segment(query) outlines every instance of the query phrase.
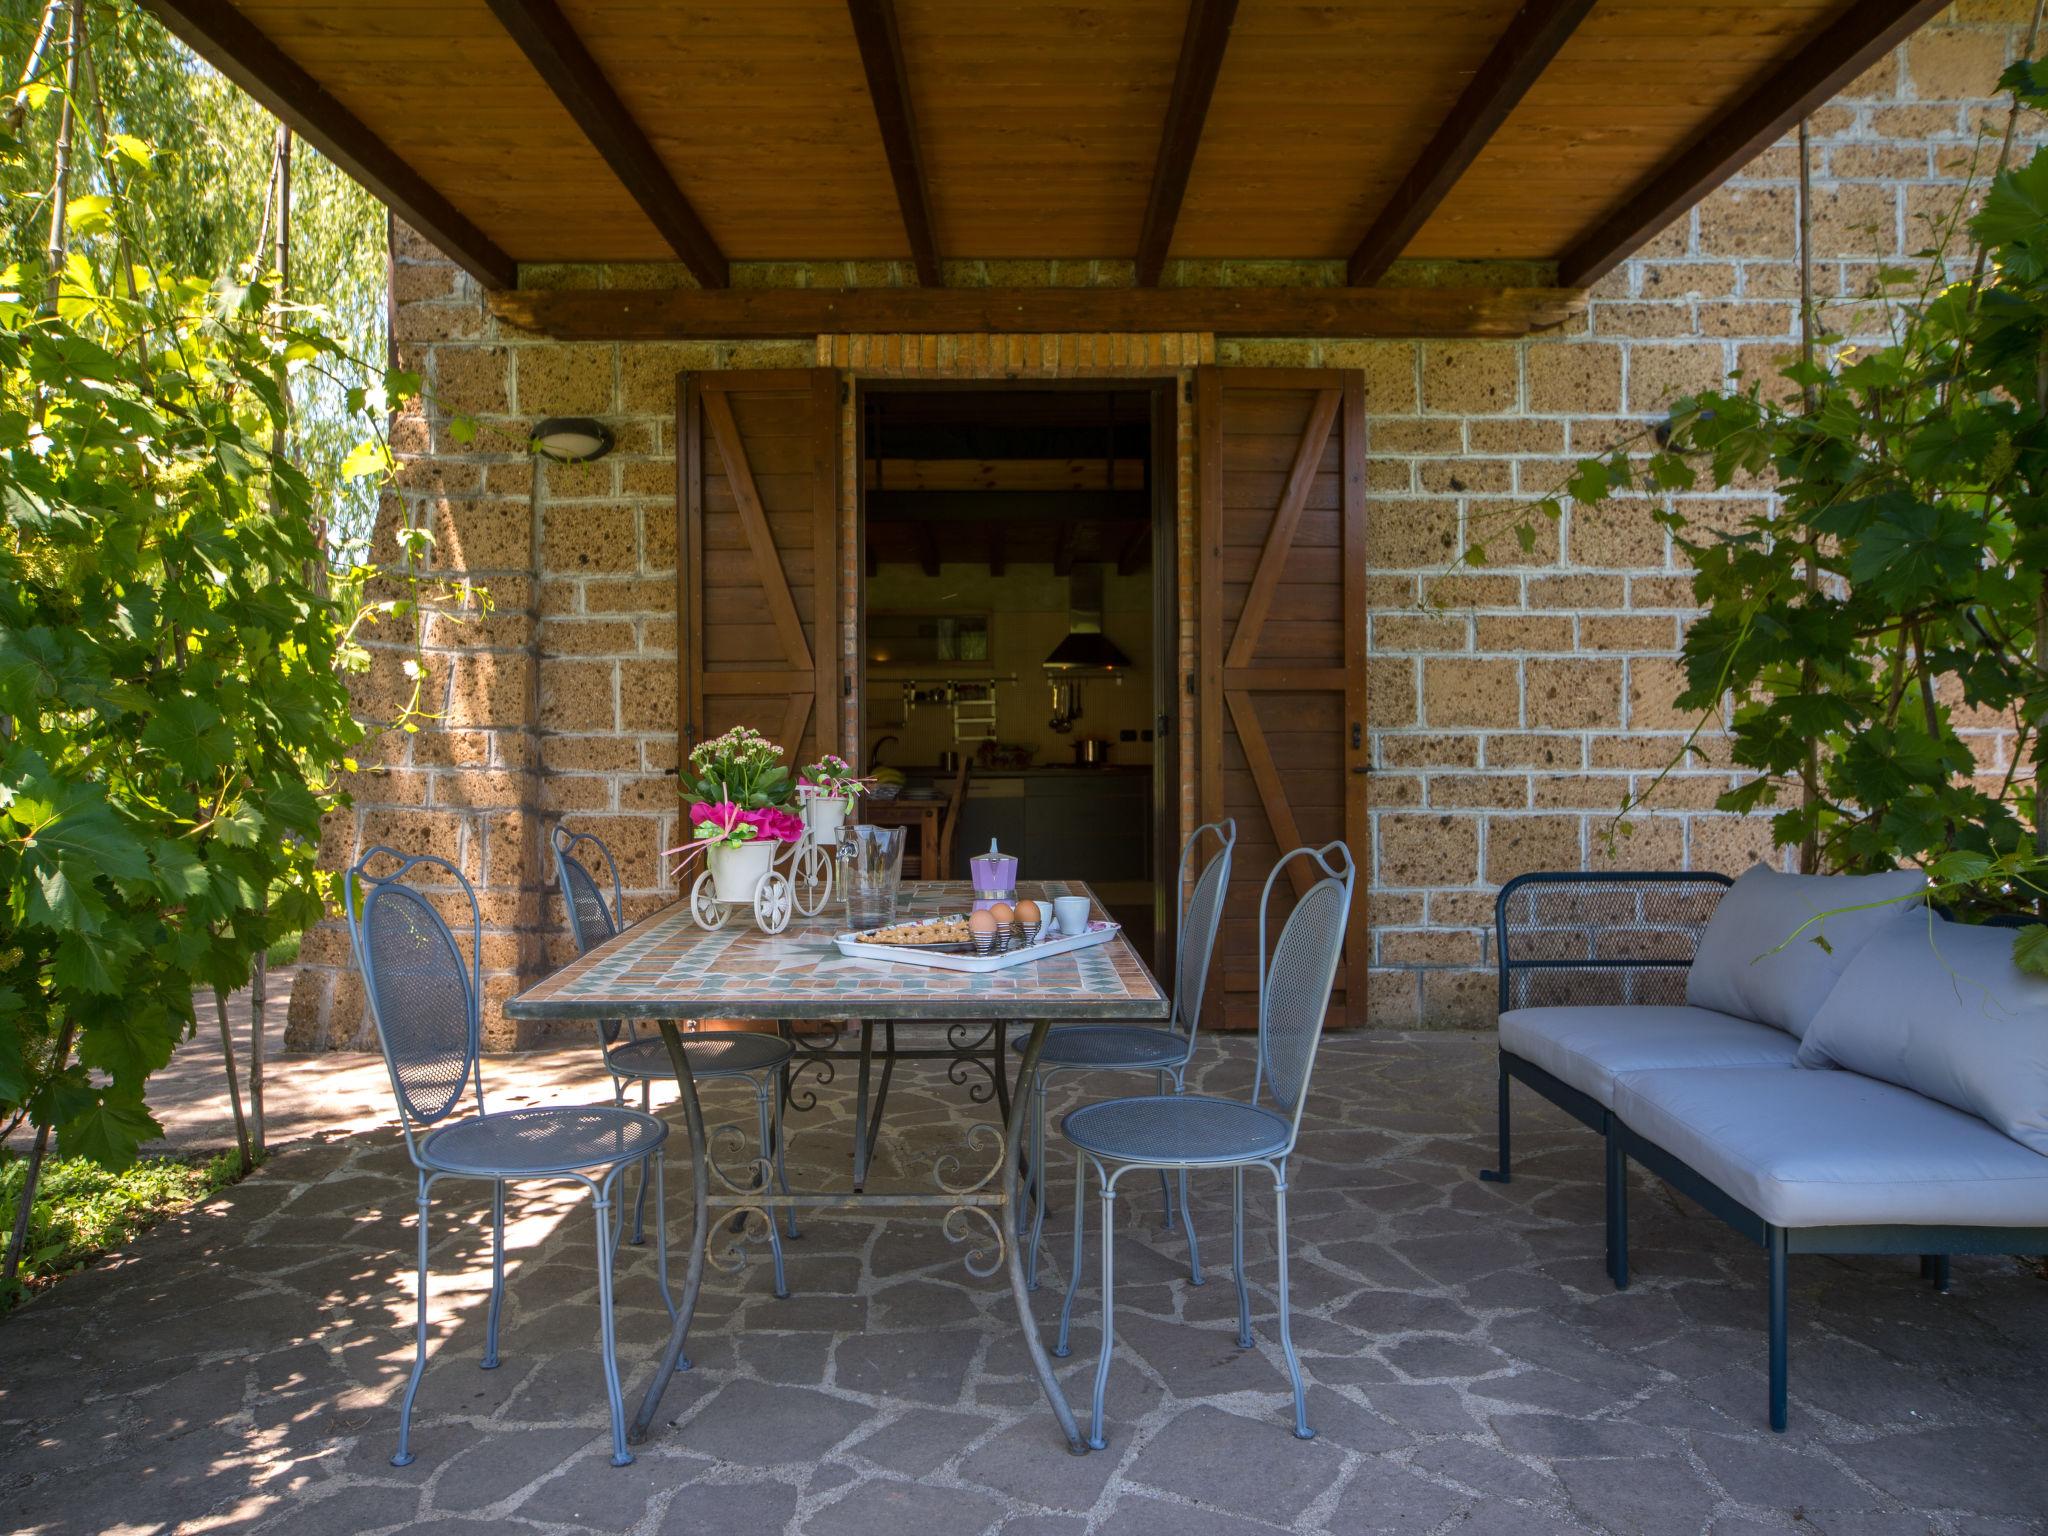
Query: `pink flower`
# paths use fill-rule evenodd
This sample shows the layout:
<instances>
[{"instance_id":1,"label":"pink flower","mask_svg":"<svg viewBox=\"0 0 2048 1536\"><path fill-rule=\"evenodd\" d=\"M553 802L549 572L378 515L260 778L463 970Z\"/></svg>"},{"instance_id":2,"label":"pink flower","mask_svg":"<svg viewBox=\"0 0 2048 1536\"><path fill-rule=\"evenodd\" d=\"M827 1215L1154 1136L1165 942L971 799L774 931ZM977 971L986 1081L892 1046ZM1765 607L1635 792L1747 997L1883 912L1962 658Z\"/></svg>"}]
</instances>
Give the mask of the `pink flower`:
<instances>
[{"instance_id":1,"label":"pink flower","mask_svg":"<svg viewBox=\"0 0 2048 1536\"><path fill-rule=\"evenodd\" d=\"M729 801L701 802L692 803L688 817L693 826L708 822L722 830L729 832L732 828L748 819L748 814L737 804Z\"/></svg>"},{"instance_id":2,"label":"pink flower","mask_svg":"<svg viewBox=\"0 0 2048 1536\"><path fill-rule=\"evenodd\" d=\"M758 837L788 843L796 843L803 836L804 824L800 818L787 810L779 807L767 807L756 810L740 812L739 819L754 826Z\"/></svg>"}]
</instances>

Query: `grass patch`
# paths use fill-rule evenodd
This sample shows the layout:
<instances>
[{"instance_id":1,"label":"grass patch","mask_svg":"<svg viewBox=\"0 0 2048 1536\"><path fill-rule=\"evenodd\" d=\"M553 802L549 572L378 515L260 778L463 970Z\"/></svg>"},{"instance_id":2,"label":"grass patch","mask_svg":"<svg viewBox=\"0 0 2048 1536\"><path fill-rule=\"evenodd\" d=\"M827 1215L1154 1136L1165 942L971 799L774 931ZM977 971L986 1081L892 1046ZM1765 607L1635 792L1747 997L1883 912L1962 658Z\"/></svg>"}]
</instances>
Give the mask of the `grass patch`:
<instances>
[{"instance_id":1,"label":"grass patch","mask_svg":"<svg viewBox=\"0 0 2048 1536\"><path fill-rule=\"evenodd\" d=\"M82 1157L46 1157L23 1251L19 1281L0 1284L0 1314L54 1280L129 1242L163 1216L185 1209L239 1178L239 1153L231 1149L207 1157L150 1156L116 1173ZM11 1232L27 1173L27 1158L24 1154L0 1152L0 1246Z\"/></svg>"},{"instance_id":2,"label":"grass patch","mask_svg":"<svg viewBox=\"0 0 2048 1536\"><path fill-rule=\"evenodd\" d=\"M295 963L299 955L303 934L293 934L278 941L270 946L266 956L269 967L275 969L289 966Z\"/></svg>"}]
</instances>

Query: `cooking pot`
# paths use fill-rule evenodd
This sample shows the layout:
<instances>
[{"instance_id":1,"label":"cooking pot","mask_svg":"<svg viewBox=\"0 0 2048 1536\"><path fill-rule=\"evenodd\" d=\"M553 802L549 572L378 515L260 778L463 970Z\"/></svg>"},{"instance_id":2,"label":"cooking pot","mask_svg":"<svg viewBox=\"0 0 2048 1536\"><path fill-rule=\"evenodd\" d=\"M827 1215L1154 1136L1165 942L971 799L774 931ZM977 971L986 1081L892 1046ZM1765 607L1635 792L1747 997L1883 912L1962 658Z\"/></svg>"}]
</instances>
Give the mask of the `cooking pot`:
<instances>
[{"instance_id":1,"label":"cooking pot","mask_svg":"<svg viewBox=\"0 0 2048 1536\"><path fill-rule=\"evenodd\" d=\"M1105 738L1091 737L1071 743L1076 767L1105 766L1109 762L1110 744Z\"/></svg>"}]
</instances>

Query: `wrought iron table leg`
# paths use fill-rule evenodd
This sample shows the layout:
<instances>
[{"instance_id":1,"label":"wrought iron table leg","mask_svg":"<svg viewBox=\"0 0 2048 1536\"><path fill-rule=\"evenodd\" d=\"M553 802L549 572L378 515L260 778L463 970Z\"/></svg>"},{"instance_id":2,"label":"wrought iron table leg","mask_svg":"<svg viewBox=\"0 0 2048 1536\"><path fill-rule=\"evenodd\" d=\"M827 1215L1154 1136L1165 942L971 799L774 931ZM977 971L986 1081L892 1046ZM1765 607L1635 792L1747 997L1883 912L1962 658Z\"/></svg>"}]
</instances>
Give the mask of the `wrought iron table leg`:
<instances>
[{"instance_id":1,"label":"wrought iron table leg","mask_svg":"<svg viewBox=\"0 0 2048 1536\"><path fill-rule=\"evenodd\" d=\"M860 1022L860 1041L855 1105L853 1188L857 1194L864 1189L871 1141L868 1130L874 1022L863 1018Z\"/></svg>"},{"instance_id":2,"label":"wrought iron table leg","mask_svg":"<svg viewBox=\"0 0 2048 1536\"><path fill-rule=\"evenodd\" d=\"M708 1238L708 1151L700 1103L679 1030L673 1020L662 1020L658 1024L677 1076L688 1129L691 1151L693 1190L692 1240L683 1294L652 1380L626 1439L632 1444L644 1442L669 1379L676 1370L689 1368L683 1350L701 1286Z\"/></svg>"},{"instance_id":3,"label":"wrought iron table leg","mask_svg":"<svg viewBox=\"0 0 2048 1536\"><path fill-rule=\"evenodd\" d=\"M1007 1060L1007 1022L995 1021L992 1026L992 1063L991 1072L1000 1115L1006 1122L1010 1114L1011 1102L1006 1070Z\"/></svg>"},{"instance_id":4,"label":"wrought iron table leg","mask_svg":"<svg viewBox=\"0 0 2048 1536\"><path fill-rule=\"evenodd\" d=\"M1057 1381L1033 1315L1021 1244L1012 1236L1004 1243L1008 1276L1024 1342L1041 1387L1073 1454L1087 1453L1077 1423ZM1019 1073L1020 1092L1005 1118L1005 1147L1002 1161L1001 1186L1005 1204L1001 1214L1005 1227L1018 1199L1018 1154L1028 1115L1038 1061L1048 1032L1048 1020L1034 1022Z\"/></svg>"}]
</instances>

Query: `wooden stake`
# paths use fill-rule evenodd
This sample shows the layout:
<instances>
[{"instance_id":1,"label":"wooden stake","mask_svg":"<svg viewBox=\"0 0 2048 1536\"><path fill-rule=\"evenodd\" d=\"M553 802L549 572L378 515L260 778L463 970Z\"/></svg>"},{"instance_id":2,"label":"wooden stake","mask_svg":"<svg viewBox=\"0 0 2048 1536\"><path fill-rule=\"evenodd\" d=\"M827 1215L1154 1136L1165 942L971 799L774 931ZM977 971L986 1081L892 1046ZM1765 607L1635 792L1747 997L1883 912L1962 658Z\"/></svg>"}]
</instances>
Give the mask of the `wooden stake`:
<instances>
[{"instance_id":1,"label":"wooden stake","mask_svg":"<svg viewBox=\"0 0 2048 1536\"><path fill-rule=\"evenodd\" d=\"M17 1277L48 1144L50 1127L44 1124L38 1126L28 1159L25 1181L5 1256L4 1264L0 1264L0 1281L13 1281ZM52 1075L63 1070L68 1061L75 1032L75 1021L67 1019L60 1031L52 1066Z\"/></svg>"},{"instance_id":2,"label":"wooden stake","mask_svg":"<svg viewBox=\"0 0 2048 1536\"><path fill-rule=\"evenodd\" d=\"M236 1064L232 1034L228 1018L226 993L215 989L217 1019L225 1071L230 1097L240 1158L240 1171L244 1176L252 1170L253 1164L248 1126L245 1118Z\"/></svg>"}]
</instances>

